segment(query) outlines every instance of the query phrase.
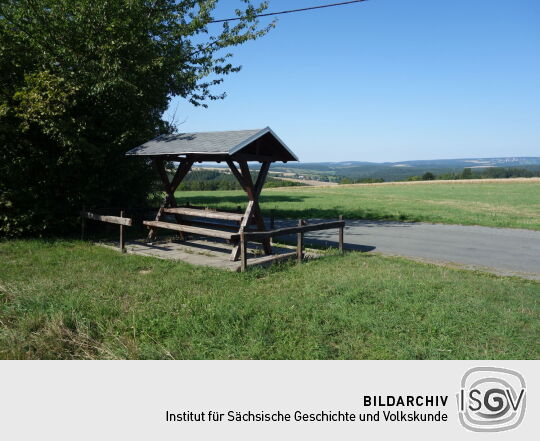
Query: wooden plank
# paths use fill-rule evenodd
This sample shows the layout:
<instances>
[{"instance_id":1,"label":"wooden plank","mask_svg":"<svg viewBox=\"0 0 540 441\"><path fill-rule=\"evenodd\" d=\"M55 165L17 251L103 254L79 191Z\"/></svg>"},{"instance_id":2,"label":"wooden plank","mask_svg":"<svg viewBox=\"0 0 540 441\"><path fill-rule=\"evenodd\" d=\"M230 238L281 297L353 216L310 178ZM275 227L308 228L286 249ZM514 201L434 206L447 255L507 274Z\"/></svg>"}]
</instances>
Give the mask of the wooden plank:
<instances>
[{"instance_id":1,"label":"wooden plank","mask_svg":"<svg viewBox=\"0 0 540 441\"><path fill-rule=\"evenodd\" d=\"M296 251L292 251L294 252L290 252L259 257L247 260L247 266L251 266L260 265L281 260L290 259L296 257Z\"/></svg>"},{"instance_id":2,"label":"wooden plank","mask_svg":"<svg viewBox=\"0 0 540 441\"><path fill-rule=\"evenodd\" d=\"M297 259L297 263L301 263L303 258L303 249L304 235L303 231L299 231L297 234L297 247L296 251ZM298 226L301 227L305 225L304 221L300 219L299 221L298 219Z\"/></svg>"},{"instance_id":3,"label":"wooden plank","mask_svg":"<svg viewBox=\"0 0 540 441\"><path fill-rule=\"evenodd\" d=\"M176 207L169 208L165 208L164 211L166 213L183 215L187 216L207 218L213 219L226 220L238 222L242 221L243 217L243 214L224 212L190 208Z\"/></svg>"},{"instance_id":4,"label":"wooden plank","mask_svg":"<svg viewBox=\"0 0 540 441\"><path fill-rule=\"evenodd\" d=\"M183 232L205 236L218 238L225 239L229 240L233 234L225 231L211 229L171 223L158 221L143 221L143 224L150 227L155 228L167 229L176 231Z\"/></svg>"},{"instance_id":5,"label":"wooden plank","mask_svg":"<svg viewBox=\"0 0 540 441\"><path fill-rule=\"evenodd\" d=\"M238 225L230 225L214 223L196 219L186 219L188 218L182 220L182 224L194 226L198 226L204 228L217 229L221 229L234 232L235 234L239 233L238 229ZM256 231L254 230L248 230L251 231Z\"/></svg>"},{"instance_id":6,"label":"wooden plank","mask_svg":"<svg viewBox=\"0 0 540 441\"><path fill-rule=\"evenodd\" d=\"M113 216L101 215L89 212L81 212L81 216L89 219L104 222L123 225L128 226L132 226L132 218L126 218Z\"/></svg>"},{"instance_id":7,"label":"wooden plank","mask_svg":"<svg viewBox=\"0 0 540 441\"><path fill-rule=\"evenodd\" d=\"M290 156L286 156L281 154L277 156L259 155L240 153L236 153L231 157L235 160L243 161L262 162L283 162L285 163L294 160Z\"/></svg>"},{"instance_id":8,"label":"wooden plank","mask_svg":"<svg viewBox=\"0 0 540 441\"><path fill-rule=\"evenodd\" d=\"M125 243L125 239L124 230L125 226L121 224L120 227L120 231L119 246L122 253L124 253L126 252ZM120 214L120 218L123 218L123 211L121 211Z\"/></svg>"},{"instance_id":9,"label":"wooden plank","mask_svg":"<svg viewBox=\"0 0 540 441\"><path fill-rule=\"evenodd\" d=\"M252 215L254 205L254 201L249 201L246 208L239 230L243 231L248 225ZM230 258L231 261L235 261L238 259L240 251L239 244L233 247ZM239 242L239 235L236 233L235 242Z\"/></svg>"},{"instance_id":10,"label":"wooden plank","mask_svg":"<svg viewBox=\"0 0 540 441\"><path fill-rule=\"evenodd\" d=\"M243 272L246 270L247 266L247 242L245 238L243 230L240 234L240 246L241 254L240 252L241 260L241 271Z\"/></svg>"},{"instance_id":11,"label":"wooden plank","mask_svg":"<svg viewBox=\"0 0 540 441\"><path fill-rule=\"evenodd\" d=\"M269 231L265 231L245 232L247 240L260 239L268 237L273 237L285 235L294 234L301 232L306 233L306 232L323 230L325 229L340 228L345 226L345 221L335 221L331 222L327 222L302 226L291 227L287 227ZM236 234L232 239L235 239Z\"/></svg>"},{"instance_id":12,"label":"wooden plank","mask_svg":"<svg viewBox=\"0 0 540 441\"><path fill-rule=\"evenodd\" d=\"M163 211L165 207L164 204L159 208L159 209L156 214L155 220L157 221L161 220L161 219L163 215ZM155 229L150 228L148 234L147 239L148 241L152 241L155 237L156 236L156 232Z\"/></svg>"},{"instance_id":13,"label":"wooden plank","mask_svg":"<svg viewBox=\"0 0 540 441\"><path fill-rule=\"evenodd\" d=\"M342 227L339 227L339 241L338 239L339 245L339 250L342 254L344 251L344 226L340 226ZM341 214L339 217L340 222L341 221L343 221L343 217Z\"/></svg>"}]
</instances>

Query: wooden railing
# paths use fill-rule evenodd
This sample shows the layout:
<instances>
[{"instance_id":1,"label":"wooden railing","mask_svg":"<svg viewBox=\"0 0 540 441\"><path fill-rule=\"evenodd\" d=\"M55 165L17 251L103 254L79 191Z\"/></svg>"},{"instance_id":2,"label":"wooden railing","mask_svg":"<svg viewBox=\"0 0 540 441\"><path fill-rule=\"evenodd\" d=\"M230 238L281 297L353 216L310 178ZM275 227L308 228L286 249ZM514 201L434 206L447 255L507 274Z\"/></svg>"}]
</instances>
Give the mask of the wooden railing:
<instances>
[{"instance_id":1,"label":"wooden railing","mask_svg":"<svg viewBox=\"0 0 540 441\"><path fill-rule=\"evenodd\" d=\"M268 261L286 258L296 255L297 262L301 263L304 257L304 234L308 232L317 231L335 228L339 230L338 239L338 245L340 252L344 252L344 234L345 222L340 215L338 221L326 222L314 224L309 224L304 220L298 220L298 226L280 228L272 230L252 232L246 231L242 231L238 234L232 235L231 240L239 240L240 244L241 271L245 271L247 267L247 243L250 241L260 241L264 239L293 234L297 234L297 245L295 253L289 253L273 256L273 259L267 259Z\"/></svg>"},{"instance_id":2,"label":"wooden railing","mask_svg":"<svg viewBox=\"0 0 540 441\"><path fill-rule=\"evenodd\" d=\"M115 216L103 215L90 212L83 209L80 214L81 214L81 239L84 240L86 229L86 219L108 223L117 224L119 225L120 232L119 233L119 246L120 250L124 253L126 252L125 243L125 237L124 230L125 226L132 226L133 222L132 218L127 218L123 216L123 211L120 211L120 217Z\"/></svg>"}]
</instances>

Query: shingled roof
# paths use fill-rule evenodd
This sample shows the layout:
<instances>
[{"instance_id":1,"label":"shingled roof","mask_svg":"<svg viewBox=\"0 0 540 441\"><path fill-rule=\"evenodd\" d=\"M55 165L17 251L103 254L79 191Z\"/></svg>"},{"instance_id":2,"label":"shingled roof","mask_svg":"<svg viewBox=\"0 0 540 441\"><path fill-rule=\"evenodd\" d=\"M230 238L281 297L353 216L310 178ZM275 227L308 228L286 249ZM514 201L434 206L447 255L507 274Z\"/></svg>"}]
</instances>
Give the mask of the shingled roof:
<instances>
[{"instance_id":1,"label":"shingled roof","mask_svg":"<svg viewBox=\"0 0 540 441\"><path fill-rule=\"evenodd\" d=\"M178 156L214 159L234 159L240 157L250 160L289 161L298 161L297 157L270 128L267 127L263 129L232 131L185 133L166 135L162 135L147 142L127 152L127 156L155 156L173 158Z\"/></svg>"}]
</instances>

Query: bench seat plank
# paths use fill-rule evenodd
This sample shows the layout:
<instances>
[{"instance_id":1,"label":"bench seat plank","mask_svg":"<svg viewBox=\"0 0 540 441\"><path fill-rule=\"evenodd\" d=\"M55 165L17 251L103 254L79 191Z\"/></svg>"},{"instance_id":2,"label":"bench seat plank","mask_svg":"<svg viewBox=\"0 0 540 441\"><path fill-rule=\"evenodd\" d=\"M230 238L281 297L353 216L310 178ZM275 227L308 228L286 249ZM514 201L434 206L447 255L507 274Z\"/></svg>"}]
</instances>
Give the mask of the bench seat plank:
<instances>
[{"instance_id":1,"label":"bench seat plank","mask_svg":"<svg viewBox=\"0 0 540 441\"><path fill-rule=\"evenodd\" d=\"M198 209L183 207L165 208L163 212L170 214L175 214L196 217L225 220L234 221L240 222L243 218L243 214L239 213L234 213L215 211L202 209Z\"/></svg>"},{"instance_id":2,"label":"bench seat plank","mask_svg":"<svg viewBox=\"0 0 540 441\"><path fill-rule=\"evenodd\" d=\"M188 233L211 237L219 238L223 239L230 240L234 233L214 229L197 227L166 222L156 221L144 221L143 224L150 227L157 228L173 230Z\"/></svg>"}]
</instances>

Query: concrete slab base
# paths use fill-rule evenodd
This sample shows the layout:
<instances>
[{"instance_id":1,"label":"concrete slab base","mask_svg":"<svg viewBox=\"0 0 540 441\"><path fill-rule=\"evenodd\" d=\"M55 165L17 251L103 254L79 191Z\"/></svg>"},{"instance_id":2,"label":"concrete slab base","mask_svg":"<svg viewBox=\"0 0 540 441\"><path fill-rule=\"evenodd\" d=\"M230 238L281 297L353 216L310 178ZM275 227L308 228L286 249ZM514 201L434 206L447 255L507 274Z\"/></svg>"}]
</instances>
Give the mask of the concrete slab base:
<instances>
[{"instance_id":1,"label":"concrete slab base","mask_svg":"<svg viewBox=\"0 0 540 441\"><path fill-rule=\"evenodd\" d=\"M236 271L240 271L240 261L230 261L230 255L233 247L225 241L216 240L192 239L185 241L181 241L177 239L161 240L148 243L143 239L139 240L126 241L126 253L147 256L163 259L181 261L195 265L207 266ZM248 255L247 266L264 265L271 263L267 261L273 256L265 256L260 246L250 243L248 247ZM296 248L285 245L273 246L273 255L282 255L291 254ZM314 258L319 257L318 253L306 252L305 258ZM102 244L106 246L113 248L112 244ZM115 249L119 251L118 245Z\"/></svg>"}]
</instances>

